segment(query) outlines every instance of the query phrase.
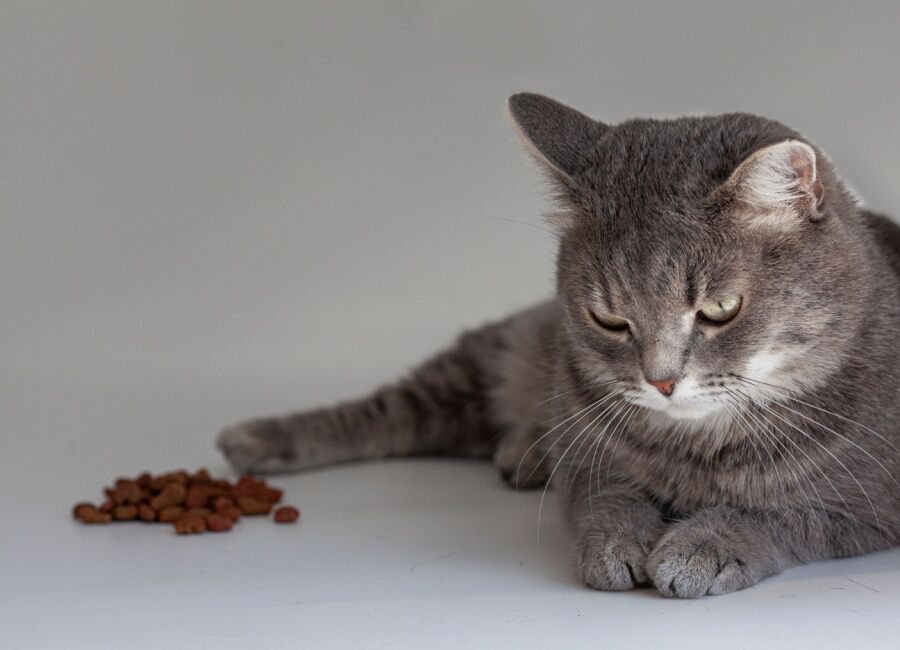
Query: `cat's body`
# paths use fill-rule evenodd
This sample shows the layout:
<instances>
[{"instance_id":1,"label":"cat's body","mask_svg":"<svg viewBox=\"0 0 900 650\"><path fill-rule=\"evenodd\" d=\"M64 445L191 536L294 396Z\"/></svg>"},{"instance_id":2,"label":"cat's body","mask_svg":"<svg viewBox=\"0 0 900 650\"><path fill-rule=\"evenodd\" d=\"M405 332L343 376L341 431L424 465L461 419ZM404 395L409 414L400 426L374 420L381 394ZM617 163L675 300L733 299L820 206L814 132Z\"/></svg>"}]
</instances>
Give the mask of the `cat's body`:
<instances>
[{"instance_id":1,"label":"cat's body","mask_svg":"<svg viewBox=\"0 0 900 650\"><path fill-rule=\"evenodd\" d=\"M827 162L791 130L771 121L740 114L669 121L634 121L610 128L538 95L518 95L511 100L511 112L524 137L557 186L561 209L554 219L560 234L557 298L461 337L457 345L422 365L408 377L361 400L311 412L248 422L224 431L218 444L236 467L257 472L293 471L337 462L405 455L446 454L493 458L507 481L518 486L542 485L548 478L565 503L575 534L580 574L588 586L623 590L649 581L664 595L694 596L734 591L794 564L888 548L900 540L900 407L900 227L857 207Z\"/></svg>"}]
</instances>

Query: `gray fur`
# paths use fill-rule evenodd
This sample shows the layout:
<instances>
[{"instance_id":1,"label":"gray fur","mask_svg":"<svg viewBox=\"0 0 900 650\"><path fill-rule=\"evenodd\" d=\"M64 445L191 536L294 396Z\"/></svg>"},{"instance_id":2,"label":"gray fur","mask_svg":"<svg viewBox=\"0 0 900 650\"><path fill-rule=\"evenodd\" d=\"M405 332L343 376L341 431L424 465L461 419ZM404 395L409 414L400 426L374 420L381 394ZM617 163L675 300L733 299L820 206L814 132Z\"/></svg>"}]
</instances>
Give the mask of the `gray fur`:
<instances>
[{"instance_id":1,"label":"gray fur","mask_svg":"<svg viewBox=\"0 0 900 650\"><path fill-rule=\"evenodd\" d=\"M891 547L900 541L900 487L895 479L900 459L900 359L900 230L887 219L858 208L827 159L814 146L818 187L779 208L747 203L745 160L769 146L803 137L777 122L742 113L666 120L633 120L607 127L540 95L512 96L509 109L531 152L551 175L559 208L551 219L558 229L557 295L553 300L471 333L405 378L360 400L306 413L252 421L223 431L218 445L238 469L256 472L292 471L339 462L404 455L445 454L493 458L508 482L522 487L550 482L563 500L575 535L578 570L585 584L598 589L622 590L649 583L663 596L692 597L740 590L792 565ZM741 294L744 303L734 321L718 326L693 317L701 305L727 294ZM605 331L591 320L589 306L630 321L629 331ZM671 398L653 392L648 379L678 379Z\"/></svg>"}]
</instances>

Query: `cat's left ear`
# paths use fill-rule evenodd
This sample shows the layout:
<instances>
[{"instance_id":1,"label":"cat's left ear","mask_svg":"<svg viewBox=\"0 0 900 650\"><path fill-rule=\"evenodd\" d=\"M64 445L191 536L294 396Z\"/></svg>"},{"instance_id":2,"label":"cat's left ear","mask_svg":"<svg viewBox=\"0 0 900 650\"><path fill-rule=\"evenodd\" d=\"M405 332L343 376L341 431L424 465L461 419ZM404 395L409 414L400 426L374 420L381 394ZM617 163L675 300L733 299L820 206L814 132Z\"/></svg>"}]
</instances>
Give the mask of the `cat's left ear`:
<instances>
[{"instance_id":1,"label":"cat's left ear","mask_svg":"<svg viewBox=\"0 0 900 650\"><path fill-rule=\"evenodd\" d=\"M786 227L797 223L799 217L815 221L821 219L825 193L818 169L816 152L809 144L798 140L788 140L762 148L751 155L738 166L724 186L729 195L749 208L751 217L755 223Z\"/></svg>"},{"instance_id":2,"label":"cat's left ear","mask_svg":"<svg viewBox=\"0 0 900 650\"><path fill-rule=\"evenodd\" d=\"M533 93L520 93L511 96L508 101L509 113L522 139L536 160L561 181L569 181L591 163L589 157L592 146L608 127L576 110L547 97Z\"/></svg>"}]
</instances>

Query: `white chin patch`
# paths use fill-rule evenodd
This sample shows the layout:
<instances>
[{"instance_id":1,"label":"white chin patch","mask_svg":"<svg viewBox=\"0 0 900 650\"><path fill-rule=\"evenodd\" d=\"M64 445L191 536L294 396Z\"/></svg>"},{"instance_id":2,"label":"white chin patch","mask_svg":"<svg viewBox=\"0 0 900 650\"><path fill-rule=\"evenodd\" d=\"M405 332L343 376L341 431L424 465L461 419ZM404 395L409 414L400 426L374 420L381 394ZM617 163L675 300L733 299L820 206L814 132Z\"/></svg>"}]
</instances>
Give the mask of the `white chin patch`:
<instances>
[{"instance_id":1,"label":"white chin patch","mask_svg":"<svg viewBox=\"0 0 900 650\"><path fill-rule=\"evenodd\" d=\"M666 408L661 411L674 419L701 419L719 410L720 406L717 404L680 404L673 402Z\"/></svg>"}]
</instances>

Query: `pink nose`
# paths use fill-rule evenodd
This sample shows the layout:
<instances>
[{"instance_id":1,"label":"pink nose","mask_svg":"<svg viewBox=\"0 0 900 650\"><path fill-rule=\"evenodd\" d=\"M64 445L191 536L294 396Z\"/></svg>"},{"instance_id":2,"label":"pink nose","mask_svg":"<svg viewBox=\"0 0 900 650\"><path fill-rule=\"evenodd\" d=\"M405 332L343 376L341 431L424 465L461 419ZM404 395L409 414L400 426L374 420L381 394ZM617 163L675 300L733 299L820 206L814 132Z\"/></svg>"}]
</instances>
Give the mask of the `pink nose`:
<instances>
[{"instance_id":1,"label":"pink nose","mask_svg":"<svg viewBox=\"0 0 900 650\"><path fill-rule=\"evenodd\" d=\"M657 388L657 390L665 396L669 396L673 393L676 382L673 378L668 380L648 380L650 384Z\"/></svg>"}]
</instances>

